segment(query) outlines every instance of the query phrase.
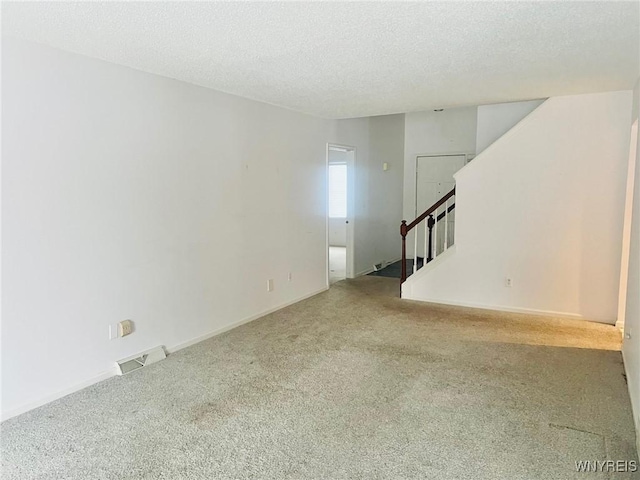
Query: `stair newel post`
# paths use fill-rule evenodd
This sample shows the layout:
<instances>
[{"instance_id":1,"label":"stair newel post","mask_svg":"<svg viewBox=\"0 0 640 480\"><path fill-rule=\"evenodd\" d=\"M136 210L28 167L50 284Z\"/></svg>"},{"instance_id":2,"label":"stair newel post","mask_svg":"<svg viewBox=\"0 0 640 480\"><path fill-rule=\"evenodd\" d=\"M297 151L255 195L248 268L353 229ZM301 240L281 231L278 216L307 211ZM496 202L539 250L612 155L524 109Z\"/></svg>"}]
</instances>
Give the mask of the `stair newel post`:
<instances>
[{"instance_id":1,"label":"stair newel post","mask_svg":"<svg viewBox=\"0 0 640 480\"><path fill-rule=\"evenodd\" d=\"M433 258L433 228L435 224L435 219L434 221L433 215L429 215L427 222L428 230L428 255L424 263L430 262Z\"/></svg>"},{"instance_id":2,"label":"stair newel post","mask_svg":"<svg viewBox=\"0 0 640 480\"><path fill-rule=\"evenodd\" d=\"M407 277L406 264L406 241L407 229L406 220L402 220L401 224L400 231L402 238L402 253L401 276L401 285L405 281Z\"/></svg>"}]
</instances>

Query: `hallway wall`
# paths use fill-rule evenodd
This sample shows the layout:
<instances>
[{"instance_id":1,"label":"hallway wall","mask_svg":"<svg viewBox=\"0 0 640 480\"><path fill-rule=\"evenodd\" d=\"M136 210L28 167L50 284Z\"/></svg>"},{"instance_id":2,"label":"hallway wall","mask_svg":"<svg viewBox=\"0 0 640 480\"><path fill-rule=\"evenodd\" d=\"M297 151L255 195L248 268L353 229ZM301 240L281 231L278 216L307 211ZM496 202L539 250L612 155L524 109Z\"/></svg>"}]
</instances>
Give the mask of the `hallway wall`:
<instances>
[{"instance_id":1,"label":"hallway wall","mask_svg":"<svg viewBox=\"0 0 640 480\"><path fill-rule=\"evenodd\" d=\"M162 344L172 351L326 288L326 145L335 123L109 63L26 42L3 38L2 47L2 294L2 416L6 418L113 374L115 361ZM131 336L109 341L108 327L126 319L134 320L135 330ZM274 291L267 292L267 279L274 279Z\"/></svg>"}]
</instances>

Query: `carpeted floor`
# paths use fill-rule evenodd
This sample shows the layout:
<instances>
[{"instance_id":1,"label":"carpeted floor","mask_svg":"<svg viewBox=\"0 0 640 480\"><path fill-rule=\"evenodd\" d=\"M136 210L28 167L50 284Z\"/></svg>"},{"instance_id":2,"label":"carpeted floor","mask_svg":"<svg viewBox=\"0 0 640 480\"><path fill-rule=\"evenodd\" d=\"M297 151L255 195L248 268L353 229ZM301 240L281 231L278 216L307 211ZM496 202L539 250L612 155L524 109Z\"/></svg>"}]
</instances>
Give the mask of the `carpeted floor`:
<instances>
[{"instance_id":1,"label":"carpeted floor","mask_svg":"<svg viewBox=\"0 0 640 480\"><path fill-rule=\"evenodd\" d=\"M619 334L614 327L590 323L440 306L398 300L396 280L367 276L336 283L329 291L174 354L162 362L126 376L113 378L1 424L2 479L217 479L240 478L269 479L537 479L634 478L630 475L576 473L575 460L636 460L630 404L623 375Z\"/></svg>"},{"instance_id":2,"label":"carpeted floor","mask_svg":"<svg viewBox=\"0 0 640 480\"><path fill-rule=\"evenodd\" d=\"M334 246L329 246L329 281L331 285L346 278L346 247Z\"/></svg>"}]
</instances>

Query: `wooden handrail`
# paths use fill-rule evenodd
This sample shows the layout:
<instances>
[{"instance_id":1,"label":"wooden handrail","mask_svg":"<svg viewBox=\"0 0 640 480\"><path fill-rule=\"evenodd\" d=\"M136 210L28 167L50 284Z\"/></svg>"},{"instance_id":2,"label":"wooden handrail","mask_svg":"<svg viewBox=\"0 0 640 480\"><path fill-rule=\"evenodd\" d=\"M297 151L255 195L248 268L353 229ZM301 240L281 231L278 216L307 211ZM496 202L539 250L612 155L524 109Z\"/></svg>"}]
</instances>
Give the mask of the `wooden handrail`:
<instances>
[{"instance_id":1,"label":"wooden handrail","mask_svg":"<svg viewBox=\"0 0 640 480\"><path fill-rule=\"evenodd\" d=\"M455 186L451 191L446 194L439 200L413 221L407 225L406 232L407 233L420 223L450 198L455 195Z\"/></svg>"},{"instance_id":2,"label":"wooden handrail","mask_svg":"<svg viewBox=\"0 0 640 480\"><path fill-rule=\"evenodd\" d=\"M410 231L423 221L428 218L429 238L429 249L428 256L430 257L423 260L424 264L432 260L431 255L432 244L431 232L433 225L442 218L445 217L445 213L450 213L455 207L455 203L449 207L445 208L445 212L439 215L436 214L436 220L433 219L433 212L437 211L437 209L448 201L451 197L455 195L455 187L451 190L408 225L405 220L402 220L400 230L402 238L402 253L401 276L400 286L407 279L406 256L406 237L409 231Z\"/></svg>"}]
</instances>

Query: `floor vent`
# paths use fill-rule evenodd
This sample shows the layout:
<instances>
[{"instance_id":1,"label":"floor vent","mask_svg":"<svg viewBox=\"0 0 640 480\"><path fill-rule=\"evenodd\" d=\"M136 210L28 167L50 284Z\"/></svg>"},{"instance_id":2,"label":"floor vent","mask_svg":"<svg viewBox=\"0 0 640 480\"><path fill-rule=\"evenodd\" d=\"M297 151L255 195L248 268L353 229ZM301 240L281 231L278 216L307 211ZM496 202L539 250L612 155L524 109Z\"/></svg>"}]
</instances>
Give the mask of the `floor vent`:
<instances>
[{"instance_id":1,"label":"floor vent","mask_svg":"<svg viewBox=\"0 0 640 480\"><path fill-rule=\"evenodd\" d=\"M127 358L123 360L117 361L118 370L118 374L121 375L127 374L146 366L160 361L166 358L166 354L163 348L159 346L136 356Z\"/></svg>"},{"instance_id":2,"label":"floor vent","mask_svg":"<svg viewBox=\"0 0 640 480\"><path fill-rule=\"evenodd\" d=\"M373 269L376 272L381 270L387 266L389 264L385 261L382 262L377 264L374 264Z\"/></svg>"}]
</instances>

